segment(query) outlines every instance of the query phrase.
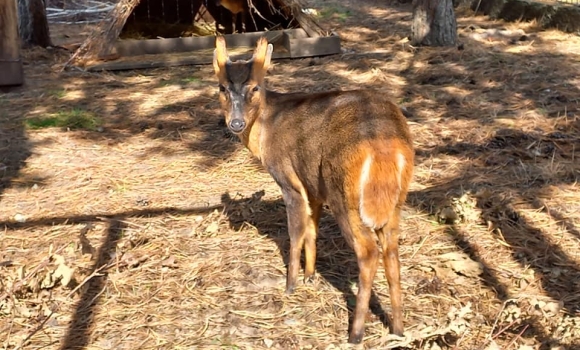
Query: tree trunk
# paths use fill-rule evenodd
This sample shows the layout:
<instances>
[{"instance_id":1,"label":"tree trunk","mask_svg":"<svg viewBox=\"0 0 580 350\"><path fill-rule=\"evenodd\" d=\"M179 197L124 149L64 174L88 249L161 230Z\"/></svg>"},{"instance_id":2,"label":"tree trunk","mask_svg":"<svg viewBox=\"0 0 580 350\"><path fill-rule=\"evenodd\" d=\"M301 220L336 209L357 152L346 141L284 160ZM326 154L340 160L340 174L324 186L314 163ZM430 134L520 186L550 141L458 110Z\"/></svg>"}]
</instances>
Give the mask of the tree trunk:
<instances>
[{"instance_id":1,"label":"tree trunk","mask_svg":"<svg viewBox=\"0 0 580 350\"><path fill-rule=\"evenodd\" d=\"M20 41L18 35L18 25L16 5L15 1L0 1L0 86L9 85L21 85L23 82L22 63L20 59Z\"/></svg>"},{"instance_id":2,"label":"tree trunk","mask_svg":"<svg viewBox=\"0 0 580 350\"><path fill-rule=\"evenodd\" d=\"M452 0L413 0L412 44L416 45L437 46L455 46L457 37L457 27Z\"/></svg>"},{"instance_id":3,"label":"tree trunk","mask_svg":"<svg viewBox=\"0 0 580 350\"><path fill-rule=\"evenodd\" d=\"M52 46L51 42L46 14L45 4L45 0L18 0L19 26L20 36L25 44L34 45L45 47Z\"/></svg>"}]
</instances>

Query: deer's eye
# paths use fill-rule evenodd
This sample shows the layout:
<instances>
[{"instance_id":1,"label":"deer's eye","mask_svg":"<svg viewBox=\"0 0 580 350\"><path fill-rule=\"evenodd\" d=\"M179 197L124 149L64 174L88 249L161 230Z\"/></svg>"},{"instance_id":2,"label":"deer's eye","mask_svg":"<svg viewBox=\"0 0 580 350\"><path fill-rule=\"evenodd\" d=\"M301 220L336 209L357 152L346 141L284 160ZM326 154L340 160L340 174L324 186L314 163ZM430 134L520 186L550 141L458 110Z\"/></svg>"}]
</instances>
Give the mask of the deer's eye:
<instances>
[{"instance_id":1,"label":"deer's eye","mask_svg":"<svg viewBox=\"0 0 580 350\"><path fill-rule=\"evenodd\" d=\"M260 87L257 85L253 87L252 92L256 92L259 91Z\"/></svg>"},{"instance_id":2,"label":"deer's eye","mask_svg":"<svg viewBox=\"0 0 580 350\"><path fill-rule=\"evenodd\" d=\"M225 92L226 89L225 86L220 84L219 87L219 91L221 92Z\"/></svg>"}]
</instances>

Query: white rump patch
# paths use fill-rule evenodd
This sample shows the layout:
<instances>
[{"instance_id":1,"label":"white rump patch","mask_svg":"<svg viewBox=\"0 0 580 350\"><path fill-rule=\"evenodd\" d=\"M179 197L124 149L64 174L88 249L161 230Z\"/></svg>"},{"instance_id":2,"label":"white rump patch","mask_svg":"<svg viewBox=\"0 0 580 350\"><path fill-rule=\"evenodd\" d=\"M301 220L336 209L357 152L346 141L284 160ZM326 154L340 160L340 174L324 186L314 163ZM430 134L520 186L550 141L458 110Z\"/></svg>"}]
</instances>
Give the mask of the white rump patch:
<instances>
[{"instance_id":1,"label":"white rump patch","mask_svg":"<svg viewBox=\"0 0 580 350\"><path fill-rule=\"evenodd\" d=\"M365 213L364 204L364 193L367 182L368 183L370 175L370 170L372 163L373 159L372 155L368 155L363 164L359 184L360 195L359 206L359 210L362 221L365 226L375 229L375 224L372 219L368 217L369 216Z\"/></svg>"},{"instance_id":2,"label":"white rump patch","mask_svg":"<svg viewBox=\"0 0 580 350\"><path fill-rule=\"evenodd\" d=\"M371 218L365 211L364 191L370 179L370 172L373 161L374 160L372 155L368 155L363 164L361 171L360 182L359 181L360 191L359 210L361 219L364 225L374 230L378 229L387 223L384 222L375 222L376 218ZM396 164L396 178L398 191L390 197L397 201L401 191L402 187L402 180L403 174L407 161L405 157L402 153L397 153L395 158Z\"/></svg>"},{"instance_id":3,"label":"white rump patch","mask_svg":"<svg viewBox=\"0 0 580 350\"><path fill-rule=\"evenodd\" d=\"M399 191L402 189L402 176L404 169L406 165L406 160L403 154L399 153L397 155L397 176Z\"/></svg>"}]
</instances>

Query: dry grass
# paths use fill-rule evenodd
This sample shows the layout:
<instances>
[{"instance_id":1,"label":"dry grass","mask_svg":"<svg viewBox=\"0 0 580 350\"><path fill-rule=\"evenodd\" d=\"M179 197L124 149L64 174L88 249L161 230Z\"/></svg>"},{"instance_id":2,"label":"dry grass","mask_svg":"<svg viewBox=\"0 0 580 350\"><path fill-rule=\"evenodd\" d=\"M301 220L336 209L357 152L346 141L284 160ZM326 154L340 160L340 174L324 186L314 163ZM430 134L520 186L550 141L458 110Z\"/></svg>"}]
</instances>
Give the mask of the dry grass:
<instances>
[{"instance_id":1,"label":"dry grass","mask_svg":"<svg viewBox=\"0 0 580 350\"><path fill-rule=\"evenodd\" d=\"M0 335L3 348L175 349L228 348L330 349L344 348L358 271L352 250L344 243L330 214L323 217L318 245L317 278L290 296L283 294L288 243L285 211L277 186L221 124L211 66L94 74L72 71L57 73L68 57L59 51L31 50L25 52L26 86L0 96ZM278 61L269 76L270 87L286 91L310 91L368 86L382 90L410 111L417 153L416 176L405 212L401 253L407 336L403 341L389 338L383 310L389 311L388 288L381 268L374 283L373 312L368 315L365 347L386 348L399 344L416 349L574 349L580 347L580 206L578 185L580 137L580 37L552 31L535 32L533 25L499 23L460 12L460 28L473 24L483 28L520 28L531 34L530 40L515 42L473 40L468 30L461 30L465 50L412 48L404 40L410 25L409 7L368 1L355 6L344 0L311 3L311 7L343 9L342 15L321 19L343 37L347 54L324 58ZM24 122L73 110L98 117L99 125L95 130L29 129ZM368 55L352 55L370 50L385 52Z\"/></svg>"}]
</instances>

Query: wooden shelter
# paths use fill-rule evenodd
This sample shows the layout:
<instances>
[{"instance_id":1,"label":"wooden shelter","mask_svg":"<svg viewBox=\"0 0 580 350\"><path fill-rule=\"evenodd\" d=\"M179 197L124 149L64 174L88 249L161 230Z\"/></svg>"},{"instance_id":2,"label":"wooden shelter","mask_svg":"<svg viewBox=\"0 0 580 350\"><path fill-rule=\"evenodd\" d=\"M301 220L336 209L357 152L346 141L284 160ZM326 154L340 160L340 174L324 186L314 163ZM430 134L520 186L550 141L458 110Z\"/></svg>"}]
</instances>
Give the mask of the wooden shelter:
<instances>
[{"instance_id":1,"label":"wooden shelter","mask_svg":"<svg viewBox=\"0 0 580 350\"><path fill-rule=\"evenodd\" d=\"M340 53L340 39L336 35L326 32L313 18L304 11L300 0L241 0L247 2L248 13L244 17L245 32L232 34L235 17L216 0L120 0L107 19L103 21L75 53L70 60L83 65L90 70L111 70L144 68L190 64L206 64L211 62L215 39L215 35L225 35L229 48L243 48L252 48L260 37L265 36L273 43L275 48L273 58L282 58L305 57Z\"/></svg>"},{"instance_id":2,"label":"wooden shelter","mask_svg":"<svg viewBox=\"0 0 580 350\"><path fill-rule=\"evenodd\" d=\"M18 25L17 18L16 1L0 1L0 86L22 85L23 81L23 77L22 62L20 58L20 39L18 33Z\"/></svg>"}]
</instances>

